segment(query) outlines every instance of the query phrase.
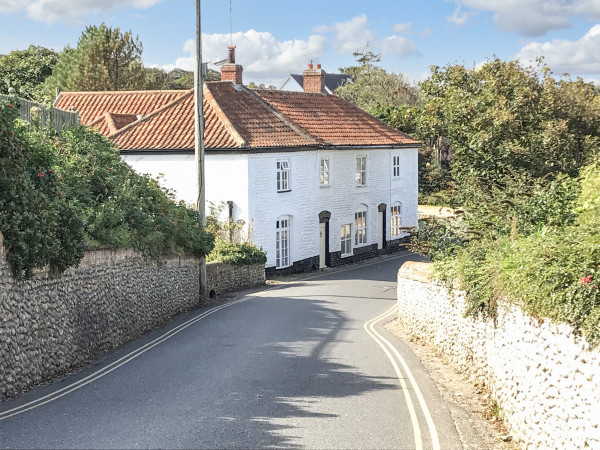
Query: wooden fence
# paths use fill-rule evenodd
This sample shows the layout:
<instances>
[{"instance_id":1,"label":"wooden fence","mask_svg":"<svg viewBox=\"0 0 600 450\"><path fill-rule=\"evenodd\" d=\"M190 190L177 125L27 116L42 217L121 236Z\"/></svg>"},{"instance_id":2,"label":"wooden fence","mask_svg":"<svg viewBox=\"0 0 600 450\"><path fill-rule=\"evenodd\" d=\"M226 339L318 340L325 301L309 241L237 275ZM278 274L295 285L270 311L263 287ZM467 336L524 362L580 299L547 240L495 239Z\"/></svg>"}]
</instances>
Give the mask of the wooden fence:
<instances>
[{"instance_id":1,"label":"wooden fence","mask_svg":"<svg viewBox=\"0 0 600 450\"><path fill-rule=\"evenodd\" d=\"M68 111L62 110L52 107L50 107L23 99L19 99L19 118L30 123L39 121L42 127L50 127L60 134L63 129L79 125L80 121L77 111ZM15 97L0 94L0 101L13 101Z\"/></svg>"}]
</instances>

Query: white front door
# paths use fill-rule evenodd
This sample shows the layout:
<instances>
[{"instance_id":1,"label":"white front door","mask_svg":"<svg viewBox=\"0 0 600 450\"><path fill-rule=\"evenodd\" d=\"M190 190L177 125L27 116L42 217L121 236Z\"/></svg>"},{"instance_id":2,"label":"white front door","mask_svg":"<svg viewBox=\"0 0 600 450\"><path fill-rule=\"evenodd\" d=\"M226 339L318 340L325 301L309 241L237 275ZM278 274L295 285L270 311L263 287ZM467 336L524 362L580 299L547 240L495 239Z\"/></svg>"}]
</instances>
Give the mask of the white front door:
<instances>
[{"instance_id":1,"label":"white front door","mask_svg":"<svg viewBox=\"0 0 600 450\"><path fill-rule=\"evenodd\" d=\"M320 245L319 268L323 268L326 267L326 223L322 222L319 225L319 231L320 235L319 239Z\"/></svg>"},{"instance_id":2,"label":"white front door","mask_svg":"<svg viewBox=\"0 0 600 450\"><path fill-rule=\"evenodd\" d=\"M378 249L382 249L383 247L383 243L385 238L383 235L384 216L384 212L379 210L378 215Z\"/></svg>"}]
</instances>

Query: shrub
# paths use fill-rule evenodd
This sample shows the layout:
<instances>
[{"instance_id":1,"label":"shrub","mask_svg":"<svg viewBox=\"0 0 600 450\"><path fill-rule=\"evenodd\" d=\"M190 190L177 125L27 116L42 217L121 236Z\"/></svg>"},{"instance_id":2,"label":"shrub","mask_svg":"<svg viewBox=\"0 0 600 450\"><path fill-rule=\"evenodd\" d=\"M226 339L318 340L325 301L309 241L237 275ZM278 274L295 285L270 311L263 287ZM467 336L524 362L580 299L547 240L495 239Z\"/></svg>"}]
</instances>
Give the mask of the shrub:
<instances>
[{"instance_id":1,"label":"shrub","mask_svg":"<svg viewBox=\"0 0 600 450\"><path fill-rule=\"evenodd\" d=\"M246 265L257 264L266 262L266 254L261 248L257 248L255 245L247 243L233 244L226 241L218 240L213 250L207 257L207 261L217 261L234 265Z\"/></svg>"},{"instance_id":2,"label":"shrub","mask_svg":"<svg viewBox=\"0 0 600 450\"><path fill-rule=\"evenodd\" d=\"M559 180L545 192L539 192L522 203L534 204L528 213L536 226L518 235L501 235L494 238L486 237L468 242L464 239L459 246L453 241L444 251L444 243L448 241L448 233L442 226L435 232L428 233L434 242L421 248L434 249L429 253L436 262L436 276L450 285L456 278L466 293L467 313L485 309L493 312L497 299L501 298L519 305L525 311L535 316L569 324L578 332L582 332L593 346L600 343L600 166L595 163L582 170L581 184L575 188L572 180ZM574 192L580 193L573 200ZM541 205L537 211L534 205Z\"/></svg>"},{"instance_id":3,"label":"shrub","mask_svg":"<svg viewBox=\"0 0 600 450\"><path fill-rule=\"evenodd\" d=\"M0 103L0 226L8 252L7 257L17 278L28 277L34 268L49 266L52 272L58 272L79 263L86 248L134 248L147 257L156 257L162 254L177 253L201 257L209 253L214 244L214 238L199 225L196 212L174 201L172 194L162 190L156 180L137 174L121 159L117 148L102 136L83 127L78 127L63 132L59 139L38 128L15 126L15 109L12 104Z\"/></svg>"},{"instance_id":4,"label":"shrub","mask_svg":"<svg viewBox=\"0 0 600 450\"><path fill-rule=\"evenodd\" d=\"M15 126L17 113L13 103L1 102L0 107L0 230L4 237L4 244L8 250L7 257L15 276L19 279L30 276L33 269L48 266L53 273L62 271L72 265L76 265L83 256L83 223L78 215L78 211L60 193L64 191L64 185L58 172L57 161L48 142L32 139L23 127Z\"/></svg>"}]
</instances>

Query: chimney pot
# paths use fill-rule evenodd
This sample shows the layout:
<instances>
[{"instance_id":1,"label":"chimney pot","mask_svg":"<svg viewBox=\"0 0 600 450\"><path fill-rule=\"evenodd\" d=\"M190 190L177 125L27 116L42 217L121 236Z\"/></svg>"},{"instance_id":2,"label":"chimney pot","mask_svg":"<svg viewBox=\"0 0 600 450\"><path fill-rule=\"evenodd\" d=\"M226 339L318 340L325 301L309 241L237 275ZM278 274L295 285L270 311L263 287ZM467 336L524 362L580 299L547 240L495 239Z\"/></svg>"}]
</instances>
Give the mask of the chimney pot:
<instances>
[{"instance_id":1,"label":"chimney pot","mask_svg":"<svg viewBox=\"0 0 600 450\"><path fill-rule=\"evenodd\" d=\"M221 66L221 81L230 81L236 84L242 84L242 80L243 66L235 64L235 46L228 46L229 58L229 62Z\"/></svg>"},{"instance_id":2,"label":"chimney pot","mask_svg":"<svg viewBox=\"0 0 600 450\"><path fill-rule=\"evenodd\" d=\"M228 46L228 51L229 63L234 64L235 64L235 46Z\"/></svg>"},{"instance_id":3,"label":"chimney pot","mask_svg":"<svg viewBox=\"0 0 600 450\"><path fill-rule=\"evenodd\" d=\"M313 70L313 66L312 61L309 65L309 69L303 72L303 88L304 92L315 93L325 93L325 71L322 70L320 64L317 64L316 70Z\"/></svg>"}]
</instances>

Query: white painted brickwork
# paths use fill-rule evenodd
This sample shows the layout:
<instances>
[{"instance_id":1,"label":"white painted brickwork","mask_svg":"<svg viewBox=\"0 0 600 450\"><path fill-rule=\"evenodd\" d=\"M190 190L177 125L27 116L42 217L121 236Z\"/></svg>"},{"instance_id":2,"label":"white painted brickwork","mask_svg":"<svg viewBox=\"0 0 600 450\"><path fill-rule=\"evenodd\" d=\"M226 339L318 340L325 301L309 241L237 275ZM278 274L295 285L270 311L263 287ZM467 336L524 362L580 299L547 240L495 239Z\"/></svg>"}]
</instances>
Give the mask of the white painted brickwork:
<instances>
[{"instance_id":1,"label":"white painted brickwork","mask_svg":"<svg viewBox=\"0 0 600 450\"><path fill-rule=\"evenodd\" d=\"M464 292L457 291L450 297L445 289L416 274L431 271L420 263L411 263L401 269L398 278L398 297L399 319L410 333L421 337L431 344L448 360L473 380L486 385L502 409L507 424L516 438L524 448L563 449L600 448L600 349L591 350L585 339L575 336L571 327L564 324L556 325L547 320L543 322L525 314L517 306L500 306L496 323L491 319L464 317ZM409 273L412 266L415 273Z\"/></svg>"},{"instance_id":2,"label":"white painted brickwork","mask_svg":"<svg viewBox=\"0 0 600 450\"><path fill-rule=\"evenodd\" d=\"M291 215L291 251L292 261L298 261L319 255L319 212L326 211L331 212L329 252L340 251L340 225L354 222L354 214L362 204L367 204L367 244L377 244L377 206L384 202L388 208L387 218L389 222L389 205L395 201L403 202L403 226L415 226L417 221L418 184L417 175L417 149L390 150L386 149L360 150L311 151L288 153L254 154L249 156L250 203L249 210L250 221L255 221L254 242L267 252L267 267L275 266L275 226L277 218L284 215ZM285 158L290 159L291 175L291 192L276 192L276 161ZM356 186L356 157L360 155L367 155L367 186ZM329 157L330 183L329 187L321 187L319 183L320 157ZM402 175L400 179L392 181L391 170L392 154L402 155ZM389 224L387 224L387 239L390 239Z\"/></svg>"},{"instance_id":3,"label":"white painted brickwork","mask_svg":"<svg viewBox=\"0 0 600 450\"><path fill-rule=\"evenodd\" d=\"M340 225L351 223L354 233L354 214L362 204L367 205L367 245L377 243L378 204L387 204L386 222L387 240L390 240L390 205L398 201L402 203L402 226L413 226L417 224L418 181L416 148L399 149L340 150L295 152L234 154L206 154L206 201L234 201L234 220L244 220L250 227L254 243L267 251L267 267L275 266L275 227L277 218L288 214L291 218L291 262L298 261L319 255L319 212L327 211L331 212L329 252L340 251ZM161 182L165 186L175 190L177 198L193 206L196 196L194 155L121 155L138 173L147 173L155 177L162 173L164 177ZM276 187L276 162L283 159L290 160L290 181L291 191L278 193ZM360 155L367 155L367 181L365 186L356 186L356 157ZM329 157L329 187L319 187L320 157ZM392 178L392 156L401 156L401 177Z\"/></svg>"}]
</instances>

